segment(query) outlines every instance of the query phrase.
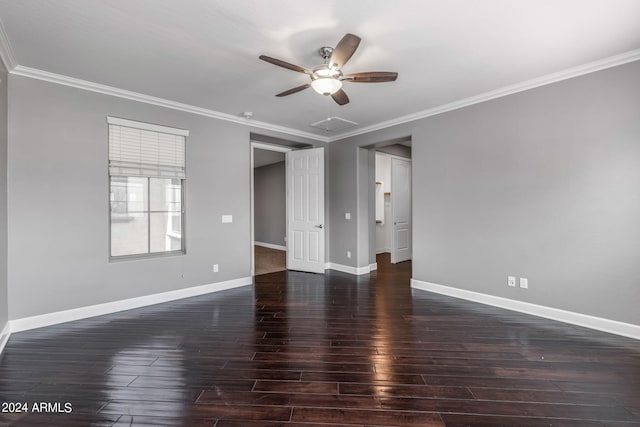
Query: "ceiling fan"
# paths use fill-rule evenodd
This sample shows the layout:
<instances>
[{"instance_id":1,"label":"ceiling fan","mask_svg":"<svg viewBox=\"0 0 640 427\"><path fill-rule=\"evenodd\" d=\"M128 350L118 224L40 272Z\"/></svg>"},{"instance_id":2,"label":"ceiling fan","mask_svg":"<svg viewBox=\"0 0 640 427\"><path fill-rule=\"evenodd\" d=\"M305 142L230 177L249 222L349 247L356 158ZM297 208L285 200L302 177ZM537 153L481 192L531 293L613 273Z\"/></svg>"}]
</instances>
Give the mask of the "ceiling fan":
<instances>
[{"instance_id":1,"label":"ceiling fan","mask_svg":"<svg viewBox=\"0 0 640 427\"><path fill-rule=\"evenodd\" d=\"M339 42L335 48L329 47L323 47L318 50L325 63L312 69L306 68L264 55L259 56L259 59L284 68L309 75L311 82L288 90L275 95L279 97L290 95L311 87L320 94L332 97L337 104L342 105L349 103L349 98L342 88L343 82L372 83L388 82L395 81L399 75L395 72L367 72L343 74L342 68L353 55L359 45L361 38L348 32Z\"/></svg>"}]
</instances>

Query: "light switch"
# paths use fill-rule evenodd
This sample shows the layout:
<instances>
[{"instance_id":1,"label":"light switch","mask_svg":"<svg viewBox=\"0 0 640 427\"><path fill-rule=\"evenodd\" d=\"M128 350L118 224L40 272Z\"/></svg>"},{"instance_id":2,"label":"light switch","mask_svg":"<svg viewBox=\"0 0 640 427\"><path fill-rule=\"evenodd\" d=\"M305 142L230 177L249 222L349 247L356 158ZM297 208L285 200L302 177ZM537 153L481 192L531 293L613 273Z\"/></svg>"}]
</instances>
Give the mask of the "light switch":
<instances>
[{"instance_id":1,"label":"light switch","mask_svg":"<svg viewBox=\"0 0 640 427\"><path fill-rule=\"evenodd\" d=\"M233 218L232 215L222 215L222 223L231 223L233 222Z\"/></svg>"},{"instance_id":2,"label":"light switch","mask_svg":"<svg viewBox=\"0 0 640 427\"><path fill-rule=\"evenodd\" d=\"M345 218L346 220L350 220L351 218L351 214L348 212L345 213Z\"/></svg>"}]
</instances>

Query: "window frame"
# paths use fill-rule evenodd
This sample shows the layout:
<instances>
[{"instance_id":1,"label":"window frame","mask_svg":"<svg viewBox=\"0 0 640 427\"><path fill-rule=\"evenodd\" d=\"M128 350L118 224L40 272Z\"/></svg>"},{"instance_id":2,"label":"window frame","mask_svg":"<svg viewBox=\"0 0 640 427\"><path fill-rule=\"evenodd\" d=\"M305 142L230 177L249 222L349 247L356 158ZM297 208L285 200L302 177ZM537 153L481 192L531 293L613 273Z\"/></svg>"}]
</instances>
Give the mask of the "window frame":
<instances>
[{"instance_id":1,"label":"window frame","mask_svg":"<svg viewBox=\"0 0 640 427\"><path fill-rule=\"evenodd\" d=\"M185 196L186 179L179 179L180 183L180 189L181 209L178 211L157 211L151 209L151 197L150 199L151 189L150 180L157 177L145 176L147 177L135 177L146 179L147 183L146 185L147 209L140 212L147 215L147 244L148 252L142 253L119 255L112 255L112 229L113 219L111 205L111 200L109 200L109 261L114 262L136 259L153 258L168 256L178 256L186 254L186 240L185 225L186 219ZM151 252L151 213L165 213L170 215L172 213L180 212L181 222L180 220L181 230L181 249L170 251ZM112 178L117 176L128 178L128 176L120 175L108 175L109 194L111 194L111 186Z\"/></svg>"},{"instance_id":2,"label":"window frame","mask_svg":"<svg viewBox=\"0 0 640 427\"><path fill-rule=\"evenodd\" d=\"M144 175L140 176L132 175L112 175L108 166L107 168L107 194L108 201L107 205L108 213L107 217L108 223L108 259L110 263L140 259L152 259L165 257L182 256L187 254L186 217L186 175L182 178L175 178L159 176ZM120 255L112 255L112 231L113 217L111 196L112 184L112 177L123 177L127 178L134 177L146 179L147 185L147 210L144 212L147 216L147 248L148 252L143 253ZM180 201L181 209L179 210L181 219L180 223L181 229L181 249L171 251L151 252L151 213L165 213L170 215L173 211L153 211L151 208L151 178L166 179L178 179L180 182ZM108 124L116 124L122 126L154 131L164 133L171 133L181 135L185 137L184 157L186 165L186 138L190 135L188 131L143 122L139 122L107 116L107 120ZM109 125L106 133L109 135ZM168 132L170 130L175 132Z\"/></svg>"}]
</instances>

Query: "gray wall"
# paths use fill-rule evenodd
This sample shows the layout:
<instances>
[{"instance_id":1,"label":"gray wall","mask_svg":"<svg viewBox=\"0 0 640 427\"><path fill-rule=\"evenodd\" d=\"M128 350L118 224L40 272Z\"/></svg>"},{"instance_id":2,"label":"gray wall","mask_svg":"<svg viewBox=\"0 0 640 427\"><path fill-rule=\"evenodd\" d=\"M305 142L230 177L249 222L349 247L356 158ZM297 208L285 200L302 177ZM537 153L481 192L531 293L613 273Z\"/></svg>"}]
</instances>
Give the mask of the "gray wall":
<instances>
[{"instance_id":1,"label":"gray wall","mask_svg":"<svg viewBox=\"0 0 640 427\"><path fill-rule=\"evenodd\" d=\"M286 189L285 162L284 161L254 169L254 237L256 242L267 243L282 246L286 245L284 238L286 235Z\"/></svg>"},{"instance_id":2,"label":"gray wall","mask_svg":"<svg viewBox=\"0 0 640 427\"><path fill-rule=\"evenodd\" d=\"M431 282L636 324L640 323L640 121L640 61L499 99L428 119L416 126L413 139L414 179L414 278ZM529 278L529 290L506 286L507 275Z\"/></svg>"},{"instance_id":3,"label":"gray wall","mask_svg":"<svg viewBox=\"0 0 640 427\"><path fill-rule=\"evenodd\" d=\"M340 153L354 153L356 147L411 134L413 165L413 277L419 280L635 324L640 322L640 203L640 61L538 88L332 144L332 159ZM351 245L349 229L331 234L332 252ZM355 200L355 185L344 185L342 191L332 196L332 204L346 204L350 197ZM344 164L332 164L332 174L349 177L357 162L348 157ZM509 288L506 284L507 275L529 278L529 289ZM357 220L367 220L368 212L358 214Z\"/></svg>"},{"instance_id":4,"label":"gray wall","mask_svg":"<svg viewBox=\"0 0 640 427\"><path fill-rule=\"evenodd\" d=\"M9 197L9 318L14 319L194 286L250 276L250 144L248 127L63 86L11 75L9 93L9 162L8 175ZM109 263L108 236L107 115L166 125L191 130L187 142L186 225L186 255ZM233 224L221 224L221 214L233 214ZM220 273L212 273L212 263L219 263Z\"/></svg>"},{"instance_id":5,"label":"gray wall","mask_svg":"<svg viewBox=\"0 0 640 427\"><path fill-rule=\"evenodd\" d=\"M364 229L368 232L368 250L367 255L368 261L371 265L376 262L376 183L375 169L376 161L376 152L373 150L366 150L368 157L368 173L367 177L366 190L368 194L368 199L369 221Z\"/></svg>"},{"instance_id":6,"label":"gray wall","mask_svg":"<svg viewBox=\"0 0 640 427\"><path fill-rule=\"evenodd\" d=\"M7 71L1 60L0 62L0 334L7 324L8 316L8 296L7 273L7 200L7 122L8 115L7 108L7 97L8 76Z\"/></svg>"},{"instance_id":7,"label":"gray wall","mask_svg":"<svg viewBox=\"0 0 640 427\"><path fill-rule=\"evenodd\" d=\"M329 173L325 175L328 177L329 219L331 226L327 231L330 262L353 267L357 266L357 231L358 199L357 195L358 169L358 148L350 145L334 142L328 146L328 160ZM345 219L345 213L351 213L351 220ZM346 255L347 251L351 251L352 255L349 260Z\"/></svg>"},{"instance_id":8,"label":"gray wall","mask_svg":"<svg viewBox=\"0 0 640 427\"><path fill-rule=\"evenodd\" d=\"M372 233L376 232L370 227L371 221L375 222L375 205L374 194L369 191L375 191L375 178L373 174L375 169L370 167L370 160L374 157L374 152L370 150L358 148L357 183L358 188L357 195L357 206L358 212L365 211L369 212L370 220L366 222L360 221L357 222L358 231L356 252L358 266L366 266L370 264L370 247L375 257L375 245L371 244Z\"/></svg>"}]
</instances>

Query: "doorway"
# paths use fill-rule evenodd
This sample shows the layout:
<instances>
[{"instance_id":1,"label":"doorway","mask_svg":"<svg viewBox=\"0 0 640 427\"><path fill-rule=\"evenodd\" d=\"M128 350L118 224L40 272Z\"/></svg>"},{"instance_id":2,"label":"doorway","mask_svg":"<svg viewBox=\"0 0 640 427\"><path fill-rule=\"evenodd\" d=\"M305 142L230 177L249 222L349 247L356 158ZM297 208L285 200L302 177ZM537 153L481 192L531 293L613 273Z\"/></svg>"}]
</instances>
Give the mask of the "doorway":
<instances>
[{"instance_id":1,"label":"doorway","mask_svg":"<svg viewBox=\"0 0 640 427\"><path fill-rule=\"evenodd\" d=\"M412 259L412 220L411 193L412 189L411 178L411 154L410 141L405 141L386 146L375 148L375 226L375 255L383 254L394 264Z\"/></svg>"},{"instance_id":2,"label":"doorway","mask_svg":"<svg viewBox=\"0 0 640 427\"><path fill-rule=\"evenodd\" d=\"M325 268L324 187L324 148L314 148L307 146L293 147L251 141L251 274L255 276L289 269L323 274Z\"/></svg>"},{"instance_id":3,"label":"doorway","mask_svg":"<svg viewBox=\"0 0 640 427\"><path fill-rule=\"evenodd\" d=\"M252 142L251 149L252 223L252 252L251 271L252 275L258 275L272 273L286 270L287 241L286 226L286 153L292 151L290 147L262 143Z\"/></svg>"}]
</instances>

